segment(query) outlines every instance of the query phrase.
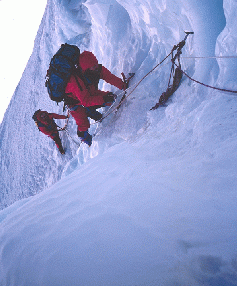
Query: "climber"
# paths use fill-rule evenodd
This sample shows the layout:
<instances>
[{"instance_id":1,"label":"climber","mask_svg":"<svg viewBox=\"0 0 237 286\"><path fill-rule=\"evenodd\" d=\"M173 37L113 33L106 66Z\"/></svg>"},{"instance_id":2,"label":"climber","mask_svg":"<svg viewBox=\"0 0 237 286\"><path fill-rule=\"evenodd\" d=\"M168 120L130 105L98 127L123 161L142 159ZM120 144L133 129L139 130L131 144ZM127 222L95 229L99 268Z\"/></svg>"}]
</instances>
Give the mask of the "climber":
<instances>
[{"instance_id":1,"label":"climber","mask_svg":"<svg viewBox=\"0 0 237 286\"><path fill-rule=\"evenodd\" d=\"M66 119L69 117L68 116L56 114L57 113L48 113L47 111L43 111L39 109L39 110L36 111L32 117L34 120L39 130L40 131L45 134L47 135L54 140L55 143L61 154L65 154L65 152L62 146L61 140L59 136L59 133L57 127L58 127L56 123L55 124L54 119Z\"/></svg>"},{"instance_id":2,"label":"climber","mask_svg":"<svg viewBox=\"0 0 237 286\"><path fill-rule=\"evenodd\" d=\"M64 99L65 105L67 105L70 111L70 113L74 118L78 127L77 134L81 139L84 142L90 146L92 143L92 136L88 132L90 125L88 118L89 117L97 121L102 118L102 114L96 110L101 107L110 106L116 100L116 95L107 91L102 91L98 89L99 80L102 79L121 90L125 90L128 86L128 82L121 79L114 75L106 68L100 64L99 65L97 59L92 52L85 51L79 55L79 61L78 65L81 69L78 75L73 74L70 78L65 90L66 97Z\"/></svg>"}]
</instances>

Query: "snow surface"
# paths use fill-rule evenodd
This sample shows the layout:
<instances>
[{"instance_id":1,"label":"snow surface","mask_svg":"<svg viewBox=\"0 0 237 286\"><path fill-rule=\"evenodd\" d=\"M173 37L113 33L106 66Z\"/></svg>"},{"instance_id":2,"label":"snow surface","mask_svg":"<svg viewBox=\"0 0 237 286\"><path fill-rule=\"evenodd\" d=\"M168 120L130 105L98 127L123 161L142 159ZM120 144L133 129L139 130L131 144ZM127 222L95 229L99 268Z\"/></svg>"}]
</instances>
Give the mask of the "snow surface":
<instances>
[{"instance_id":1,"label":"snow surface","mask_svg":"<svg viewBox=\"0 0 237 286\"><path fill-rule=\"evenodd\" d=\"M186 31L194 31L195 35L189 36L182 55L182 67L189 75L208 84L237 91L236 76L236 22L237 2L232 0L216 1L181 0L177 1L167 0L148 1L142 0L104 0L74 1L49 1L35 43L34 51L1 125L1 177L2 207L14 203L0 212L0 285L43 285L98 285L102 286L173 285L237 285L237 221L236 217L237 133L237 104L235 94L221 92L201 86L184 77L181 85L165 108L149 111L167 87L170 70L169 60L144 79L129 97L116 114L112 113L99 125L93 124L90 132L96 134L90 148L83 144L78 149L75 127L72 118L69 123L69 135L63 133L63 142L68 152L64 157L59 154L50 140L37 131L30 117L36 108L62 113L62 107L50 102L44 87L44 76L51 56L63 41L76 44L82 49L92 50L103 64L116 74L136 72L131 88L169 53L173 46L183 39ZM101 88L117 91L112 87L101 82ZM212 58L215 56L233 56L233 58Z\"/></svg>"}]
</instances>

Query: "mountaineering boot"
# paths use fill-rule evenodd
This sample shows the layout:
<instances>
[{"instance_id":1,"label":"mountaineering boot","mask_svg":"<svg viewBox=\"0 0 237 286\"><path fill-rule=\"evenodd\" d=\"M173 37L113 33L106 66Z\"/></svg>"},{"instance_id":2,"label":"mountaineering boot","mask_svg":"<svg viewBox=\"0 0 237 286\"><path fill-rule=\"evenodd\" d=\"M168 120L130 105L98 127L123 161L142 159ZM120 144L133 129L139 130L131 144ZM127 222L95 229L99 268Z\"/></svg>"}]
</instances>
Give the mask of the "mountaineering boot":
<instances>
[{"instance_id":1,"label":"mountaineering boot","mask_svg":"<svg viewBox=\"0 0 237 286\"><path fill-rule=\"evenodd\" d=\"M92 135L89 134L88 131L79 131L78 129L77 134L79 138L80 136L81 141L85 143L89 146L91 146L92 142Z\"/></svg>"},{"instance_id":2,"label":"mountaineering boot","mask_svg":"<svg viewBox=\"0 0 237 286\"><path fill-rule=\"evenodd\" d=\"M65 152L62 146L58 146L60 147L58 148L60 152L62 155L66 153Z\"/></svg>"},{"instance_id":3,"label":"mountaineering boot","mask_svg":"<svg viewBox=\"0 0 237 286\"><path fill-rule=\"evenodd\" d=\"M98 121L102 118L102 114L96 110L96 107L92 106L93 107L88 107L84 108L86 109L86 112L87 116L96 121Z\"/></svg>"}]
</instances>

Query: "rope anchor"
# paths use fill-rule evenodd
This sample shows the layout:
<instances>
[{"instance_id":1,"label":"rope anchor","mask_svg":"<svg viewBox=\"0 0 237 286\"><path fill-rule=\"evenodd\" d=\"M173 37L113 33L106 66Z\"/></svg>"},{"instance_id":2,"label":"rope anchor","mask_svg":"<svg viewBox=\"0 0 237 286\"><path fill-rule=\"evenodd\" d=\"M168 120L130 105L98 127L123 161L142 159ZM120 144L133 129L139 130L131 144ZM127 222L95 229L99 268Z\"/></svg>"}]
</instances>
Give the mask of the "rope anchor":
<instances>
[{"instance_id":1,"label":"rope anchor","mask_svg":"<svg viewBox=\"0 0 237 286\"><path fill-rule=\"evenodd\" d=\"M191 34L194 34L194 32L185 32L186 34L185 38L180 42L176 45L173 48L171 52L171 60L172 64L171 69L167 90L163 92L159 99L159 102L149 110L154 110L158 108L160 106L164 106L164 105L172 94L177 90L180 84L182 78L182 74L183 74L181 69L180 56L182 53L182 49L184 46L186 42L187 37ZM176 49L176 54L174 55L173 53ZM178 62L178 64L175 63L176 59ZM172 77L172 85L170 84L171 80Z\"/></svg>"},{"instance_id":2,"label":"rope anchor","mask_svg":"<svg viewBox=\"0 0 237 286\"><path fill-rule=\"evenodd\" d=\"M153 107L149 110L154 110L158 108L160 106L164 105L171 95L176 91L179 86L183 74L191 80L197 83L206 87L225 92L233 93L237 93L237 91L220 88L208 85L196 80L189 76L186 72L181 69L180 58L181 53L182 55L182 51L181 51L185 44L185 42L189 34L195 34L192 32L186 32L185 31L186 35L183 41L181 41L178 45L173 47L172 52L172 58L171 60L172 64L170 76L167 91L163 92L159 99L159 102ZM170 85L170 82L172 75L173 73L173 83L174 84ZM174 57L173 55L173 51L175 50L177 49L176 55ZM178 64L176 63L175 62L176 58L178 60ZM174 73L174 66L176 66L175 71Z\"/></svg>"}]
</instances>

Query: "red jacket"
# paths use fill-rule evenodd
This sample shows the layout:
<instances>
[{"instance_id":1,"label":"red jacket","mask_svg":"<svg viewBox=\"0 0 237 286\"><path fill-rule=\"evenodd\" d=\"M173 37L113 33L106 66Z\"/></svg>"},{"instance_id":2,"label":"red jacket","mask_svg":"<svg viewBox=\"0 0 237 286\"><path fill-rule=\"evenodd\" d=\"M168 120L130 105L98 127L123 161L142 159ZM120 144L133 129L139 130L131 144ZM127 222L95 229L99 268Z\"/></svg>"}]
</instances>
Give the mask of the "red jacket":
<instances>
[{"instance_id":1,"label":"red jacket","mask_svg":"<svg viewBox=\"0 0 237 286\"><path fill-rule=\"evenodd\" d=\"M65 92L74 98L79 100L81 105L86 107L98 105L103 105L104 101L103 96L109 92L98 90L96 86L92 84L86 87L84 83L79 76L71 76L71 77L66 87ZM99 68L98 61L92 52L84 51L79 58L79 64L83 72L85 72L88 70L95 70ZM104 80L108 83L115 86L120 89L124 89L124 83L121 79L114 75L107 69L103 65L100 72L99 78Z\"/></svg>"},{"instance_id":2,"label":"red jacket","mask_svg":"<svg viewBox=\"0 0 237 286\"><path fill-rule=\"evenodd\" d=\"M45 111L41 111L37 114L37 118L39 122L37 125L40 131L45 134L49 136L53 134L58 132L56 123L55 123L53 119L64 119L68 118L64 115L60 115L55 113L49 113ZM42 118L41 115L42 113L46 113L48 115L44 118Z\"/></svg>"}]
</instances>

